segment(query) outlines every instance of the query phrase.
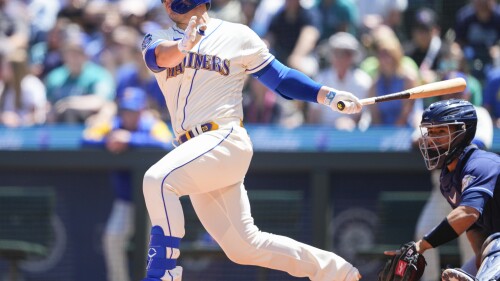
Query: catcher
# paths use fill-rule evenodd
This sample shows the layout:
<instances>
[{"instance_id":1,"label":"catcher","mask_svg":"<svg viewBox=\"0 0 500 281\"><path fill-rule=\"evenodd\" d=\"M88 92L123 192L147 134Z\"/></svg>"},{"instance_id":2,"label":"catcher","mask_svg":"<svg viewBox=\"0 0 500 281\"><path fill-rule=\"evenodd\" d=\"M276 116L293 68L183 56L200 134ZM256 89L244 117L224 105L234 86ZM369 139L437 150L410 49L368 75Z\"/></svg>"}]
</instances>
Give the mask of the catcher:
<instances>
[{"instance_id":1,"label":"catcher","mask_svg":"<svg viewBox=\"0 0 500 281\"><path fill-rule=\"evenodd\" d=\"M424 111L420 127L422 135L419 145L428 170L441 169L440 182L440 188L441 192L453 209L442 222L417 242L410 242L406 244L398 251L387 251L383 253L392 257L379 274L379 281L402 280L419 280L425 268L425 260L421 254L428 249L437 247L455 239L465 231L476 256L472 261L467 263L460 268L447 268L442 273L442 281L500 281L500 158L497 154L480 150L472 142L476 132L477 120L476 112L472 104L463 100L453 99L433 103Z\"/></svg>"}]
</instances>

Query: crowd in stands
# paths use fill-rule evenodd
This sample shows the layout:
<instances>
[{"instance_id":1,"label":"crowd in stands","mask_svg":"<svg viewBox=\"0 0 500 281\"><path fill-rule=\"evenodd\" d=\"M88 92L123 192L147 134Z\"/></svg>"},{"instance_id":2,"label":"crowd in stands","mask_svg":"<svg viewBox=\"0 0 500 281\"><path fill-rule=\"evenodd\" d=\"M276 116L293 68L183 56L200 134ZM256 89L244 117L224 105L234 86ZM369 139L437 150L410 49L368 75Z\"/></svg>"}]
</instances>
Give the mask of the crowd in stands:
<instances>
[{"instance_id":1,"label":"crowd in stands","mask_svg":"<svg viewBox=\"0 0 500 281\"><path fill-rule=\"evenodd\" d=\"M282 62L305 73L320 83L339 89L350 91L360 98L371 97L404 90L425 83L456 77L465 77L468 83L467 97L474 105L484 107L490 114L496 127L500 128L500 4L493 0L213 0L209 13L213 17L248 25L267 43L272 53ZM167 123L170 118L161 92L143 61L140 46L143 36L149 32L172 24L164 11L160 0L23 0L0 0L0 124L8 127L29 126L54 123L75 123L88 125L116 115L118 102L128 88L140 88L148 94L147 110ZM306 124L323 124L344 130L363 129L381 125L413 127L420 117L420 111L432 100L412 101L394 101L366 107L360 115L342 116L320 106L287 100L271 92L257 81L249 77L244 92L245 122L272 124L294 127Z\"/></svg>"}]
</instances>

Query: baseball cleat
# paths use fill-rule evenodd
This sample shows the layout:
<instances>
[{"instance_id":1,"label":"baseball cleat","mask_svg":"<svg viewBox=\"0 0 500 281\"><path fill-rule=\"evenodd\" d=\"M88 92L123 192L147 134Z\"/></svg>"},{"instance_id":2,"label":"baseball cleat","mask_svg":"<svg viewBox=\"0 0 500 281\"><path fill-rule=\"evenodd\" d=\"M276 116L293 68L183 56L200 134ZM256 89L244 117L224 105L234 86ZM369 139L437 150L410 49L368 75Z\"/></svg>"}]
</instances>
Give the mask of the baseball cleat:
<instances>
[{"instance_id":1,"label":"baseball cleat","mask_svg":"<svg viewBox=\"0 0 500 281\"><path fill-rule=\"evenodd\" d=\"M477 279L460 269L457 269L449 268L445 270L444 270L442 274L442 281L477 281Z\"/></svg>"}]
</instances>

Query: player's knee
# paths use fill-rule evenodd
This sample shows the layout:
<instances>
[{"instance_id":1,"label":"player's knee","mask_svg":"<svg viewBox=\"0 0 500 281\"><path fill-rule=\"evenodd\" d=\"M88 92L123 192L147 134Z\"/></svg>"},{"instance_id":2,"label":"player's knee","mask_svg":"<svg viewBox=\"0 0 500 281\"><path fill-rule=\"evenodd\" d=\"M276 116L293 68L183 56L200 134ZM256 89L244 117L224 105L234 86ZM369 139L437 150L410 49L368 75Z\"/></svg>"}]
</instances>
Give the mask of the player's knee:
<instances>
[{"instance_id":1,"label":"player's knee","mask_svg":"<svg viewBox=\"0 0 500 281\"><path fill-rule=\"evenodd\" d=\"M254 264L254 261L257 260L262 253L260 249L262 244L267 240L267 235L271 235L271 234L259 231L243 234L238 237L239 244L230 243L230 245L221 245L225 253L230 260L238 264L246 265L250 265Z\"/></svg>"},{"instance_id":2,"label":"player's knee","mask_svg":"<svg viewBox=\"0 0 500 281\"><path fill-rule=\"evenodd\" d=\"M158 176L152 169L150 169L144 174L143 181L143 191L146 192L152 189L155 189L161 186L163 178Z\"/></svg>"},{"instance_id":3,"label":"player's knee","mask_svg":"<svg viewBox=\"0 0 500 281\"><path fill-rule=\"evenodd\" d=\"M251 252L247 251L240 250L236 247L233 248L229 250L227 249L223 249L227 257L233 262L242 265L247 265L251 264L249 258L252 254Z\"/></svg>"}]
</instances>

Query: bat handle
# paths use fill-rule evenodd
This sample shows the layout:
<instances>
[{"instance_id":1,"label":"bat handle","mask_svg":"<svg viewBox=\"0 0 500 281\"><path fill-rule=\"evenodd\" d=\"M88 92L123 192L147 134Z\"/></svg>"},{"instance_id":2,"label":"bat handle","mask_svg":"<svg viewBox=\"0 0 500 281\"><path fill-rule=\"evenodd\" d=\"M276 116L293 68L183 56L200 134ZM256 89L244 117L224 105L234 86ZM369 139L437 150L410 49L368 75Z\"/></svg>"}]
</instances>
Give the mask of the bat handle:
<instances>
[{"instance_id":1,"label":"bat handle","mask_svg":"<svg viewBox=\"0 0 500 281\"><path fill-rule=\"evenodd\" d=\"M344 102L345 101L341 101L337 102L337 108L339 111L343 111L348 105L349 107L352 102L348 101ZM374 104L376 101L375 97L370 98L360 99L360 103L364 106L365 105Z\"/></svg>"}]
</instances>

